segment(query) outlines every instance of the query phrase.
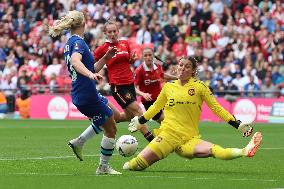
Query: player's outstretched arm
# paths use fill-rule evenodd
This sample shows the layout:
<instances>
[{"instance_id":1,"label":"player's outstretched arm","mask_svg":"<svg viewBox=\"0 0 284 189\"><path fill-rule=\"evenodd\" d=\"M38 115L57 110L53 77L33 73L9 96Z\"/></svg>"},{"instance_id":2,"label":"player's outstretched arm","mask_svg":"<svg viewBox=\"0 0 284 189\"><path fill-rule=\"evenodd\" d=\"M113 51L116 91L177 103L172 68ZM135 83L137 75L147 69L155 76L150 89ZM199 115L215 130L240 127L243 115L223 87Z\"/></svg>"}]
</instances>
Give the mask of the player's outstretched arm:
<instances>
[{"instance_id":1,"label":"player's outstretched arm","mask_svg":"<svg viewBox=\"0 0 284 189\"><path fill-rule=\"evenodd\" d=\"M208 106L215 114L216 115L226 122L227 122L232 126L242 132L244 137L247 137L251 135L253 131L253 127L248 123L243 123L239 120L235 120L237 119L230 113L221 106L217 101L213 94L208 87L204 86L203 85L204 89L203 92L202 97L205 101Z\"/></svg>"},{"instance_id":2,"label":"player's outstretched arm","mask_svg":"<svg viewBox=\"0 0 284 189\"><path fill-rule=\"evenodd\" d=\"M94 65L94 69L96 73L100 71L110 58L111 59L117 52L117 48L113 47L110 47L104 56L97 61Z\"/></svg>"},{"instance_id":3,"label":"player's outstretched arm","mask_svg":"<svg viewBox=\"0 0 284 189\"><path fill-rule=\"evenodd\" d=\"M102 76L100 74L91 72L92 71L88 70L82 62L81 59L82 61L82 55L79 53L76 52L72 54L71 59L71 63L75 70L79 73L93 80L95 80L99 82L102 78Z\"/></svg>"}]
</instances>

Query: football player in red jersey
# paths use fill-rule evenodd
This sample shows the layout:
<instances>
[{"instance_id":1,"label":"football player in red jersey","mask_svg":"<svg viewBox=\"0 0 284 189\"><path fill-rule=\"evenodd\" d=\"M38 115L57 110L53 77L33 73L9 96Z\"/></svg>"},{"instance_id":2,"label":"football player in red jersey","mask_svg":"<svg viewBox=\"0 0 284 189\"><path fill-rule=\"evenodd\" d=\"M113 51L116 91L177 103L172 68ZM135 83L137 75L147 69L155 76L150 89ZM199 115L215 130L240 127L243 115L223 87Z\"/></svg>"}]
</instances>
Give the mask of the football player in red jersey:
<instances>
[{"instance_id":1,"label":"football player in red jersey","mask_svg":"<svg viewBox=\"0 0 284 189\"><path fill-rule=\"evenodd\" d=\"M135 85L137 94L141 96L142 98L141 100L146 110L154 103L158 96L162 88L162 79L171 80L177 79L177 77L163 72L161 65L155 63L153 49L149 47L145 47L142 52L142 58L143 62L136 68L135 73ZM160 123L164 118L163 111L161 110L160 112L155 115L152 119Z\"/></svg>"},{"instance_id":2,"label":"football player in red jersey","mask_svg":"<svg viewBox=\"0 0 284 189\"><path fill-rule=\"evenodd\" d=\"M142 116L143 112L136 99L136 93L134 83L134 74L131 69L131 64L135 62L136 56L135 52L131 52L128 41L126 40L118 40L118 35L119 31L115 21L110 20L105 23L104 32L108 40L94 51L94 56L96 61L100 60L106 53L110 47L114 47L118 50L115 56L114 56L106 62L107 69L112 95L117 102L122 108L124 112L120 114L120 117L116 119L116 122L126 121L130 121L134 116ZM154 137L153 135L146 125L144 125L140 130L148 141L151 141ZM101 68L95 71L98 72Z\"/></svg>"}]
</instances>

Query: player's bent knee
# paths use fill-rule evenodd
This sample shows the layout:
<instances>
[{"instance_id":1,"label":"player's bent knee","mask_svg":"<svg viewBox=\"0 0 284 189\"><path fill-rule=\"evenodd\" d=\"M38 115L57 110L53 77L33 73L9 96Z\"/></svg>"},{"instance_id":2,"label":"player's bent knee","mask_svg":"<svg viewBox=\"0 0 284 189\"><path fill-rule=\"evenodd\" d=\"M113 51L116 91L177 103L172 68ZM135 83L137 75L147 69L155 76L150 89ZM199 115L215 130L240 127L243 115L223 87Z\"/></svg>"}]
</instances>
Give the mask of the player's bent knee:
<instances>
[{"instance_id":1,"label":"player's bent knee","mask_svg":"<svg viewBox=\"0 0 284 189\"><path fill-rule=\"evenodd\" d=\"M180 146L175 149L175 153L184 158L191 159L195 158L194 157L193 152L193 148L185 148L182 146Z\"/></svg>"},{"instance_id":2,"label":"player's bent knee","mask_svg":"<svg viewBox=\"0 0 284 189\"><path fill-rule=\"evenodd\" d=\"M112 125L110 132L112 135L116 135L117 131L116 125L114 125L116 124Z\"/></svg>"},{"instance_id":3,"label":"player's bent knee","mask_svg":"<svg viewBox=\"0 0 284 189\"><path fill-rule=\"evenodd\" d=\"M134 111L132 112L134 116L139 116L143 115L143 111L141 110L140 112L140 109L134 109L136 110L132 110Z\"/></svg>"},{"instance_id":4,"label":"player's bent knee","mask_svg":"<svg viewBox=\"0 0 284 189\"><path fill-rule=\"evenodd\" d=\"M139 107L140 108L136 111L137 113L136 114L140 116L141 115L143 115L143 112L141 108Z\"/></svg>"},{"instance_id":5,"label":"player's bent knee","mask_svg":"<svg viewBox=\"0 0 284 189\"><path fill-rule=\"evenodd\" d=\"M132 108L132 112L135 116L139 116L143 115L143 112L140 106L136 103Z\"/></svg>"},{"instance_id":6,"label":"player's bent knee","mask_svg":"<svg viewBox=\"0 0 284 189\"><path fill-rule=\"evenodd\" d=\"M201 141L201 138L200 140L197 136L197 138L194 138L188 141L184 144L179 146L175 149L175 152L180 156L186 158L191 159L195 158L195 151L197 150L195 150L199 143L200 145Z\"/></svg>"},{"instance_id":7,"label":"player's bent knee","mask_svg":"<svg viewBox=\"0 0 284 189\"><path fill-rule=\"evenodd\" d=\"M208 157L212 155L211 148L212 150L212 144L208 144L204 145L204 143L200 144L197 144L194 149L193 152L193 156L196 157Z\"/></svg>"},{"instance_id":8,"label":"player's bent knee","mask_svg":"<svg viewBox=\"0 0 284 189\"><path fill-rule=\"evenodd\" d=\"M107 137L114 138L116 134L117 130L115 123L109 122L111 123L105 124L104 123L103 130L104 128L104 133Z\"/></svg>"}]
</instances>

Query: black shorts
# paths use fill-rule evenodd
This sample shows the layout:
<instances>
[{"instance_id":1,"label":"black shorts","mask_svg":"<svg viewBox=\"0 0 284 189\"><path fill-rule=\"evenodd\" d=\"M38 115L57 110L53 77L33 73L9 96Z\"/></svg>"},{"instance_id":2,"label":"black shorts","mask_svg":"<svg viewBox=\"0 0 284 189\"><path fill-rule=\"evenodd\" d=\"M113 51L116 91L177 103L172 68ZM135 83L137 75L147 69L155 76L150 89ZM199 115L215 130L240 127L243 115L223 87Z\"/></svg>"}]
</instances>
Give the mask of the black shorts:
<instances>
[{"instance_id":1,"label":"black shorts","mask_svg":"<svg viewBox=\"0 0 284 189\"><path fill-rule=\"evenodd\" d=\"M156 101L147 101L143 103L144 106L146 110L150 109L148 108ZM159 120L159 119L161 116L163 112L161 109L160 112L159 112L151 119L155 120Z\"/></svg>"},{"instance_id":2,"label":"black shorts","mask_svg":"<svg viewBox=\"0 0 284 189\"><path fill-rule=\"evenodd\" d=\"M127 106L133 102L136 101L136 93L135 88L133 82L132 84L122 85L117 85L111 84L111 89L112 95L117 102L122 108L122 109L126 109Z\"/></svg>"}]
</instances>

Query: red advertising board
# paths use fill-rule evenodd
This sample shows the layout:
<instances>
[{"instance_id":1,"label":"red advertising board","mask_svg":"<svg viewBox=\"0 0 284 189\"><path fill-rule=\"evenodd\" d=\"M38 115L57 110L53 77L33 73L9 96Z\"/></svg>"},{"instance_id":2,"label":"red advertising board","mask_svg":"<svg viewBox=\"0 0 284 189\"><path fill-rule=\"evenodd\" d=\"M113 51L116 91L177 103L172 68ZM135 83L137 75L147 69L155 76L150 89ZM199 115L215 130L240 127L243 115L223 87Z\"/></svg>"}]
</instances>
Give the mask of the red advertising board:
<instances>
[{"instance_id":1,"label":"red advertising board","mask_svg":"<svg viewBox=\"0 0 284 189\"><path fill-rule=\"evenodd\" d=\"M244 99L244 98L237 99L235 103L230 103L223 98L218 98L218 102L238 119L242 120L244 122L268 122L269 115L272 107L273 102L284 102L284 99L268 98L248 98ZM203 111L201 115L201 120L216 121L220 121L220 119L212 113L212 111L206 106L208 105L203 104Z\"/></svg>"},{"instance_id":2,"label":"red advertising board","mask_svg":"<svg viewBox=\"0 0 284 189\"><path fill-rule=\"evenodd\" d=\"M31 99L31 118L38 119L86 119L84 115L81 114L73 104L70 96L66 95L62 96L50 95L34 95ZM270 112L272 108L272 104L275 102L284 102L284 99L258 98L239 99L235 102L231 104L223 98L217 98L218 102L226 109L231 113L235 115L236 118L241 120L245 122L268 122ZM218 117L213 114L206 104L203 104L201 118L202 121L212 121L217 122L221 121ZM121 111L122 110L115 100L110 96L106 97Z\"/></svg>"}]
</instances>

